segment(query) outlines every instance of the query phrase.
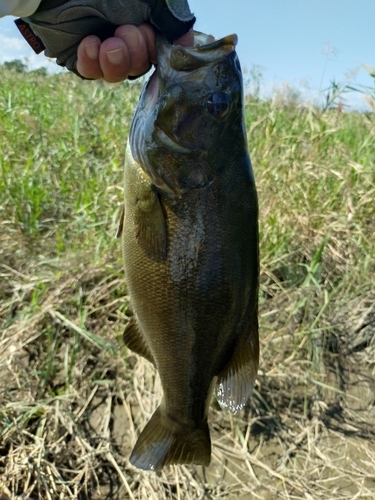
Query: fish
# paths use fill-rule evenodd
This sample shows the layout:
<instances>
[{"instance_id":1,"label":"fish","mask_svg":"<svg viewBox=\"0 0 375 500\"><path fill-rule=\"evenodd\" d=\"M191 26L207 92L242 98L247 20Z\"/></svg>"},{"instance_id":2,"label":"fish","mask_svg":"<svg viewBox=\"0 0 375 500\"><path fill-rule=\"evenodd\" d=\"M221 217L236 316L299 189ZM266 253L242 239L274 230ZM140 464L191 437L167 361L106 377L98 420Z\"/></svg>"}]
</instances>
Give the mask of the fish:
<instances>
[{"instance_id":1,"label":"fish","mask_svg":"<svg viewBox=\"0 0 375 500\"><path fill-rule=\"evenodd\" d=\"M124 196L124 210L117 236L121 236L126 285L131 299L133 313L122 335L126 346L153 364L159 373L163 391L161 403L140 434L130 456L130 462L139 469L157 471L168 465L179 464L210 465L211 443L208 422L208 410L214 391L221 408L235 413L244 407L253 388L259 365L258 309L259 256L258 247L258 205L256 187L247 145L241 66L236 53L237 35L230 35L220 39L195 31L193 47L171 45L158 35L156 45L158 63L153 74L143 88L132 122L126 150Z\"/></svg>"}]
</instances>

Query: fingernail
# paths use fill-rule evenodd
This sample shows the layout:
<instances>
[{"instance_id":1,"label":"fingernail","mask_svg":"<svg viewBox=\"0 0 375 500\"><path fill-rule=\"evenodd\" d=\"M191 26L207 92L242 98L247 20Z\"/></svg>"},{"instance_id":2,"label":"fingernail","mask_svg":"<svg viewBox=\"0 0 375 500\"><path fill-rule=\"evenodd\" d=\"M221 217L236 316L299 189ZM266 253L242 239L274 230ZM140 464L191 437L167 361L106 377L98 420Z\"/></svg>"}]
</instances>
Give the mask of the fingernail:
<instances>
[{"instance_id":1,"label":"fingernail","mask_svg":"<svg viewBox=\"0 0 375 500\"><path fill-rule=\"evenodd\" d=\"M93 60L98 59L99 55L99 47L97 42L93 42L88 44L84 47L85 52L89 59Z\"/></svg>"},{"instance_id":2,"label":"fingernail","mask_svg":"<svg viewBox=\"0 0 375 500\"><path fill-rule=\"evenodd\" d=\"M107 54L108 60L113 64L120 64L123 60L123 49L121 48L110 51L108 51Z\"/></svg>"},{"instance_id":3,"label":"fingernail","mask_svg":"<svg viewBox=\"0 0 375 500\"><path fill-rule=\"evenodd\" d=\"M138 49L139 45L139 41L137 33L131 32L127 33L123 33L120 37L124 42L126 45L128 49L129 53L136 52Z\"/></svg>"}]
</instances>

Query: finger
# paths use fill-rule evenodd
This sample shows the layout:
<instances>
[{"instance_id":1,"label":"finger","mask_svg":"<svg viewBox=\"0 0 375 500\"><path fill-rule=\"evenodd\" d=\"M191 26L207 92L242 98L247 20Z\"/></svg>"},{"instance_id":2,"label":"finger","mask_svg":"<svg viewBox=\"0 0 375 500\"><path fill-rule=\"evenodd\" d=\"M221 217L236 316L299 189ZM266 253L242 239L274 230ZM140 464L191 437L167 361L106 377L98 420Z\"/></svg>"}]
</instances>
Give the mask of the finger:
<instances>
[{"instance_id":1,"label":"finger","mask_svg":"<svg viewBox=\"0 0 375 500\"><path fill-rule=\"evenodd\" d=\"M103 78L108 82L113 83L125 80L129 74L129 63L130 59L128 50L126 45L119 37L112 37L103 41L100 48L99 59L101 69L103 73Z\"/></svg>"},{"instance_id":2,"label":"finger","mask_svg":"<svg viewBox=\"0 0 375 500\"><path fill-rule=\"evenodd\" d=\"M91 79L98 79L102 78L103 74L99 63L100 41L98 37L92 35L83 39L79 45L77 51L77 61L76 68L79 74L86 78Z\"/></svg>"},{"instance_id":3,"label":"finger","mask_svg":"<svg viewBox=\"0 0 375 500\"><path fill-rule=\"evenodd\" d=\"M178 39L173 42L174 45L189 46L193 46L194 44L194 33L192 29L191 29L184 35Z\"/></svg>"},{"instance_id":4,"label":"finger","mask_svg":"<svg viewBox=\"0 0 375 500\"><path fill-rule=\"evenodd\" d=\"M140 24L139 29L143 35L146 42L147 50L148 54L148 58L151 63L156 64L157 60L155 41L155 32L151 25L147 24Z\"/></svg>"},{"instance_id":5,"label":"finger","mask_svg":"<svg viewBox=\"0 0 375 500\"><path fill-rule=\"evenodd\" d=\"M119 37L125 44L127 48L129 56L129 75L134 76L140 75L146 72L150 65L148 51L146 42L142 32L135 26L131 25L122 25L115 32L115 36Z\"/></svg>"}]
</instances>

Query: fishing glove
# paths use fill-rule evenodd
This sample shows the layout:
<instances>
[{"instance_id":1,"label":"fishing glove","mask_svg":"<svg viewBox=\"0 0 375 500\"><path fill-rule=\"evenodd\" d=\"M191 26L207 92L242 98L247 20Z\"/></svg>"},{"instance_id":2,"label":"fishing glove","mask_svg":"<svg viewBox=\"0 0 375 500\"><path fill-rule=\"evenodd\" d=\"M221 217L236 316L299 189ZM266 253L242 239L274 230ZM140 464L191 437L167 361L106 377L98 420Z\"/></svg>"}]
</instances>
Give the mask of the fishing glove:
<instances>
[{"instance_id":1,"label":"fishing glove","mask_svg":"<svg viewBox=\"0 0 375 500\"><path fill-rule=\"evenodd\" d=\"M32 15L15 21L21 32L31 46L35 49L39 46L38 54L45 47L45 56L55 58L57 63L80 76L76 71L77 53L78 44L88 35L97 35L102 41L112 36L117 27L124 24L131 24L137 26L148 21L162 33L169 42L176 40L189 31L196 19L190 10L187 0L42 0L36 12ZM21 27L21 22L28 23Z\"/></svg>"}]
</instances>

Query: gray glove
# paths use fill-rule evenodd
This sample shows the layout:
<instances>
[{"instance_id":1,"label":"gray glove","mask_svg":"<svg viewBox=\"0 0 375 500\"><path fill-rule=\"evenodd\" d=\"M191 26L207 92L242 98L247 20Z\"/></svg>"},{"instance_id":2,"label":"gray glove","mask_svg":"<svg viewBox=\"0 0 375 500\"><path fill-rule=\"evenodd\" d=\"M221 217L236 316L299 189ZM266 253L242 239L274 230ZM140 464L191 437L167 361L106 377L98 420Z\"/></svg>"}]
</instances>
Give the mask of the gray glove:
<instances>
[{"instance_id":1,"label":"gray glove","mask_svg":"<svg viewBox=\"0 0 375 500\"><path fill-rule=\"evenodd\" d=\"M22 18L42 41L46 49L44 54L48 57L55 58L57 63L76 73L77 49L83 38L89 35L97 35L102 41L113 35L115 30L118 26L125 24L139 25L145 22L149 22L162 33L169 42L177 39L189 31L195 21L195 17L190 11L187 0L43 0L38 9L32 16Z\"/></svg>"}]
</instances>

